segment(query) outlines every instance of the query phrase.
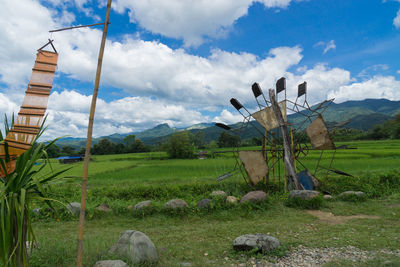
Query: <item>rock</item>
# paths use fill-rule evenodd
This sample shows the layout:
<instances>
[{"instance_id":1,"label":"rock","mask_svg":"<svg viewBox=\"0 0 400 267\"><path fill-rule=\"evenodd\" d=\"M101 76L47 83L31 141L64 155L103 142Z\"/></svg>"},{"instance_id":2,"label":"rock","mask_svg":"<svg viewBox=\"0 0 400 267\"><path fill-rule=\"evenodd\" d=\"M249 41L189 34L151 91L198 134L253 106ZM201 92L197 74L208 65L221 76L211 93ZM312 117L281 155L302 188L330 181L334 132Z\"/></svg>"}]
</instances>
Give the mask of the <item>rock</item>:
<instances>
[{"instance_id":1,"label":"rock","mask_svg":"<svg viewBox=\"0 0 400 267\"><path fill-rule=\"evenodd\" d=\"M344 192L340 194L339 193L339 197L342 197L340 198L345 197L353 196L360 197L365 197L365 193L361 191L346 191Z\"/></svg>"},{"instance_id":2,"label":"rock","mask_svg":"<svg viewBox=\"0 0 400 267\"><path fill-rule=\"evenodd\" d=\"M210 195L212 197L226 197L227 195L224 191L218 190L217 191L213 191Z\"/></svg>"},{"instance_id":3,"label":"rock","mask_svg":"<svg viewBox=\"0 0 400 267\"><path fill-rule=\"evenodd\" d=\"M126 263L120 260L106 260L104 261L99 261L95 263L94 267L129 267Z\"/></svg>"},{"instance_id":4,"label":"rock","mask_svg":"<svg viewBox=\"0 0 400 267\"><path fill-rule=\"evenodd\" d=\"M77 202L71 202L73 203L69 203L66 207L73 215L78 216L79 216L81 208L81 204Z\"/></svg>"},{"instance_id":5,"label":"rock","mask_svg":"<svg viewBox=\"0 0 400 267\"><path fill-rule=\"evenodd\" d=\"M150 263L154 263L158 261L158 255L155 247L152 241L143 233L139 231L131 230L126 230L121 236L117 243L112 246L109 251L111 253L120 255L128 257L136 264Z\"/></svg>"},{"instance_id":6,"label":"rock","mask_svg":"<svg viewBox=\"0 0 400 267\"><path fill-rule=\"evenodd\" d=\"M143 201L138 203L133 207L133 211L141 210L147 208L151 208L152 206L152 202L149 200L145 201Z\"/></svg>"},{"instance_id":7,"label":"rock","mask_svg":"<svg viewBox=\"0 0 400 267\"><path fill-rule=\"evenodd\" d=\"M334 198L330 195L324 195L323 198L325 200L331 200Z\"/></svg>"},{"instance_id":8,"label":"rock","mask_svg":"<svg viewBox=\"0 0 400 267\"><path fill-rule=\"evenodd\" d=\"M254 202L252 203L259 202L266 200L267 196L267 194L263 191L252 191L250 192L249 192L241 198L240 203L249 202Z\"/></svg>"},{"instance_id":9,"label":"rock","mask_svg":"<svg viewBox=\"0 0 400 267\"><path fill-rule=\"evenodd\" d=\"M190 267L193 265L189 262L182 262L178 265L180 266L185 267Z\"/></svg>"},{"instance_id":10,"label":"rock","mask_svg":"<svg viewBox=\"0 0 400 267\"><path fill-rule=\"evenodd\" d=\"M112 210L107 204L103 203L101 204L95 209L101 212L107 213L112 211Z\"/></svg>"},{"instance_id":11,"label":"rock","mask_svg":"<svg viewBox=\"0 0 400 267\"><path fill-rule=\"evenodd\" d=\"M264 253L273 250L279 246L280 246L280 242L277 238L264 234L248 234L237 237L234 241L233 244L233 248L236 250L248 250L259 249L257 250Z\"/></svg>"},{"instance_id":12,"label":"rock","mask_svg":"<svg viewBox=\"0 0 400 267\"><path fill-rule=\"evenodd\" d=\"M234 204L238 202L238 199L235 197L233 196L229 196L226 198L226 202L230 204Z\"/></svg>"},{"instance_id":13,"label":"rock","mask_svg":"<svg viewBox=\"0 0 400 267\"><path fill-rule=\"evenodd\" d=\"M291 192L290 190L289 198L298 198L306 200L310 200L314 198L319 196L320 194L320 192L312 190L292 190Z\"/></svg>"},{"instance_id":14,"label":"rock","mask_svg":"<svg viewBox=\"0 0 400 267\"><path fill-rule=\"evenodd\" d=\"M187 207L188 205L184 200L178 199L172 199L166 203L164 207L167 209L182 209Z\"/></svg>"},{"instance_id":15,"label":"rock","mask_svg":"<svg viewBox=\"0 0 400 267\"><path fill-rule=\"evenodd\" d=\"M209 208L212 201L211 199L204 199L200 200L197 204L198 207L201 208Z\"/></svg>"},{"instance_id":16,"label":"rock","mask_svg":"<svg viewBox=\"0 0 400 267\"><path fill-rule=\"evenodd\" d=\"M42 215L41 214L41 210L43 209L39 208L36 208L32 210L32 213L38 216Z\"/></svg>"}]
</instances>

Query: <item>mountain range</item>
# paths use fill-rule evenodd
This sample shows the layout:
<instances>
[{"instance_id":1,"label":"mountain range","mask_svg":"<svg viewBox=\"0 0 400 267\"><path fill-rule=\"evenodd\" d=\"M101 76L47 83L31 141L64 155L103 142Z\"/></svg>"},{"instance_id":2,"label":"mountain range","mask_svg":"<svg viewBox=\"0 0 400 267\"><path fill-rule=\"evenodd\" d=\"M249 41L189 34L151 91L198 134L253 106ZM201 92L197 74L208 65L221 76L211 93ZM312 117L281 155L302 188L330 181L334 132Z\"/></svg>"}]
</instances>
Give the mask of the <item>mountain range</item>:
<instances>
[{"instance_id":1,"label":"mountain range","mask_svg":"<svg viewBox=\"0 0 400 267\"><path fill-rule=\"evenodd\" d=\"M346 122L344 127L349 128L358 129L366 131L374 127L374 125L383 123L389 119L393 118L396 114L400 114L400 101L393 101L385 99L366 99L359 101L349 101L341 103L332 103L323 114L324 120L330 125L338 124ZM153 145L157 143L165 140L176 131L188 130L193 133L201 132L204 136L204 141L209 142L217 139L223 130L215 126L215 123L206 123L196 124L186 128L174 128L165 123L156 126L156 127L139 132L135 132L124 134L114 134L93 139L93 144L96 144L100 139L105 138L115 143L123 142L123 139L128 135L133 134L145 144ZM69 137L58 140L57 145L62 146L68 145L78 149L85 146L86 138L77 138ZM244 136L241 136L245 139L260 135L254 128L249 127ZM288 117L289 122L296 124L300 119L300 114L290 114ZM229 126L235 128L240 127L240 122Z\"/></svg>"}]
</instances>

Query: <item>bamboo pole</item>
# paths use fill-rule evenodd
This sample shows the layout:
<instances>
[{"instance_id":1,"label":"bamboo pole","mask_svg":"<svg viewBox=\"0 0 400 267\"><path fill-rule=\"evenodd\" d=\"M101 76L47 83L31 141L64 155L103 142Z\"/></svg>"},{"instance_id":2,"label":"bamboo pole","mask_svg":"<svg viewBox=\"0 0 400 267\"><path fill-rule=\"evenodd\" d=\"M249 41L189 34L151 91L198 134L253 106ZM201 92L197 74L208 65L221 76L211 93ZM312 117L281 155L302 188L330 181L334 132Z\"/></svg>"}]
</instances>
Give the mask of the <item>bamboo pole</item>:
<instances>
[{"instance_id":1,"label":"bamboo pole","mask_svg":"<svg viewBox=\"0 0 400 267\"><path fill-rule=\"evenodd\" d=\"M102 38L99 52L97 68L94 88L92 97L89 120L88 127L86 146L84 163L82 179L81 196L81 206L79 222L78 238L77 253L77 267L82 267L83 241L84 227L85 211L86 207L87 189L87 183L88 171L92 138L93 127L94 117L101 74L102 63L107 33L108 29L110 12L111 8L111 4L112 0L108 0L106 14L105 18Z\"/></svg>"}]
</instances>

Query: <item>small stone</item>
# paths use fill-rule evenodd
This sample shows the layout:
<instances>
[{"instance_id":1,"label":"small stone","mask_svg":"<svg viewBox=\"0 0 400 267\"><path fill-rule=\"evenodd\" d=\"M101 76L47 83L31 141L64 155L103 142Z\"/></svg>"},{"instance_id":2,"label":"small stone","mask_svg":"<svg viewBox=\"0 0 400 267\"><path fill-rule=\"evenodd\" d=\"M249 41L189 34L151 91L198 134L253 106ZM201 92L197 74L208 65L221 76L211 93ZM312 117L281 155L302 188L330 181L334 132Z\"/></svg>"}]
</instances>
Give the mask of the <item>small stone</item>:
<instances>
[{"instance_id":1,"label":"small stone","mask_svg":"<svg viewBox=\"0 0 400 267\"><path fill-rule=\"evenodd\" d=\"M190 267L193 265L189 262L182 262L178 265L180 266L185 267Z\"/></svg>"},{"instance_id":2,"label":"small stone","mask_svg":"<svg viewBox=\"0 0 400 267\"><path fill-rule=\"evenodd\" d=\"M81 204L77 202L71 202L73 203L69 203L66 207L73 215L78 216L79 216L81 208Z\"/></svg>"},{"instance_id":3,"label":"small stone","mask_svg":"<svg viewBox=\"0 0 400 267\"><path fill-rule=\"evenodd\" d=\"M330 200L334 198L330 195L324 195L323 198L325 200Z\"/></svg>"},{"instance_id":4,"label":"small stone","mask_svg":"<svg viewBox=\"0 0 400 267\"><path fill-rule=\"evenodd\" d=\"M258 202L265 201L267 197L267 195L264 191L260 191L261 190L257 191L253 191L249 192L241 198L240 203L248 202L252 202L254 203Z\"/></svg>"},{"instance_id":5,"label":"small stone","mask_svg":"<svg viewBox=\"0 0 400 267\"><path fill-rule=\"evenodd\" d=\"M120 260L105 260L103 261L99 261L95 263L94 267L129 267L126 263Z\"/></svg>"},{"instance_id":6,"label":"small stone","mask_svg":"<svg viewBox=\"0 0 400 267\"><path fill-rule=\"evenodd\" d=\"M264 253L272 250L280 246L280 242L277 238L264 234L248 234L237 237L233 242L233 248L236 250L249 250L258 249L258 251L264 252Z\"/></svg>"},{"instance_id":7,"label":"small stone","mask_svg":"<svg viewBox=\"0 0 400 267\"><path fill-rule=\"evenodd\" d=\"M289 198L298 198L306 200L310 200L314 198L319 196L320 194L320 192L312 190L292 190L291 192L290 190Z\"/></svg>"},{"instance_id":8,"label":"small stone","mask_svg":"<svg viewBox=\"0 0 400 267\"><path fill-rule=\"evenodd\" d=\"M111 212L112 210L107 204L103 203L99 205L96 209L96 210L106 213Z\"/></svg>"},{"instance_id":9,"label":"small stone","mask_svg":"<svg viewBox=\"0 0 400 267\"><path fill-rule=\"evenodd\" d=\"M184 200L180 199L172 199L166 203L164 207L167 209L182 209L188 207L188 205Z\"/></svg>"},{"instance_id":10,"label":"small stone","mask_svg":"<svg viewBox=\"0 0 400 267\"><path fill-rule=\"evenodd\" d=\"M202 209L203 208L209 208L212 201L211 199L203 199L201 200L197 203L197 206Z\"/></svg>"},{"instance_id":11,"label":"small stone","mask_svg":"<svg viewBox=\"0 0 400 267\"><path fill-rule=\"evenodd\" d=\"M226 197L227 195L224 191L218 190L217 191L213 191L210 195L212 197Z\"/></svg>"},{"instance_id":12,"label":"small stone","mask_svg":"<svg viewBox=\"0 0 400 267\"><path fill-rule=\"evenodd\" d=\"M152 202L149 200L145 201L143 201L138 203L133 207L133 211L141 210L147 208L151 208L152 206Z\"/></svg>"},{"instance_id":13,"label":"small stone","mask_svg":"<svg viewBox=\"0 0 400 267\"><path fill-rule=\"evenodd\" d=\"M230 204L234 204L238 202L238 199L235 197L233 196L229 196L226 198L226 202Z\"/></svg>"},{"instance_id":14,"label":"small stone","mask_svg":"<svg viewBox=\"0 0 400 267\"><path fill-rule=\"evenodd\" d=\"M365 193L361 191L346 191L344 192L340 194L339 193L339 197L346 197L350 196L363 197L365 196Z\"/></svg>"}]
</instances>

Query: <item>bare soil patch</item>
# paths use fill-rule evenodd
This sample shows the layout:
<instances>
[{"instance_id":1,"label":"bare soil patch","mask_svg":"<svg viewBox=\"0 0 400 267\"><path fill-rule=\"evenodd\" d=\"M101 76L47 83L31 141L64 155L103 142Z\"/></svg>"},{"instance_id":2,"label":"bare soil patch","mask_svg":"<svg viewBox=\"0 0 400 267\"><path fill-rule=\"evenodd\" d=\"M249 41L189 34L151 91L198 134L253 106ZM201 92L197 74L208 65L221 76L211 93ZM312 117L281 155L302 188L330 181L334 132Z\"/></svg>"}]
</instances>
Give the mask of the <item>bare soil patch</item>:
<instances>
[{"instance_id":1,"label":"bare soil patch","mask_svg":"<svg viewBox=\"0 0 400 267\"><path fill-rule=\"evenodd\" d=\"M322 222L326 222L332 224L344 224L353 219L379 219L382 217L378 216L367 215L361 214L357 215L345 216L336 216L332 213L330 212L326 212L318 210L306 210L307 213L316 217Z\"/></svg>"}]
</instances>

